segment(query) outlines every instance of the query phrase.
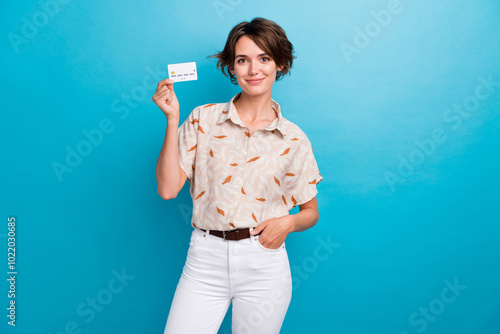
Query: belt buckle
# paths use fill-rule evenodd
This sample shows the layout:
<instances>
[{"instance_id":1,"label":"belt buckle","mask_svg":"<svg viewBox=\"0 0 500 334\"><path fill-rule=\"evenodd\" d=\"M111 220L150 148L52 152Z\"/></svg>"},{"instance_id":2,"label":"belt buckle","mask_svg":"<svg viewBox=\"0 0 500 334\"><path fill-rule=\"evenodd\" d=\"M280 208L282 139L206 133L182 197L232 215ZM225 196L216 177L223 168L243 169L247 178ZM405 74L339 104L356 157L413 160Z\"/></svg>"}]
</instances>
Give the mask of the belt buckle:
<instances>
[{"instance_id":1,"label":"belt buckle","mask_svg":"<svg viewBox=\"0 0 500 334\"><path fill-rule=\"evenodd\" d=\"M226 231L225 230L221 231L223 232L223 239L226 240Z\"/></svg>"}]
</instances>

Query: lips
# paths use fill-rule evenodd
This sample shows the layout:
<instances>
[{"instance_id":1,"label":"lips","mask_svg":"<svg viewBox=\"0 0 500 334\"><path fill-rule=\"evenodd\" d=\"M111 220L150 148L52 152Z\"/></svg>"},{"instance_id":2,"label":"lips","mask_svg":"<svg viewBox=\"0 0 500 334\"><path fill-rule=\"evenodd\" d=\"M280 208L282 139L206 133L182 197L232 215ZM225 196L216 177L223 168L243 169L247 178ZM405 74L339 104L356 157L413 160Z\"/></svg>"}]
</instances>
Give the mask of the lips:
<instances>
[{"instance_id":1,"label":"lips","mask_svg":"<svg viewBox=\"0 0 500 334\"><path fill-rule=\"evenodd\" d=\"M259 83L263 82L264 78L260 78L262 79L257 79L245 80L250 84L261 84Z\"/></svg>"}]
</instances>

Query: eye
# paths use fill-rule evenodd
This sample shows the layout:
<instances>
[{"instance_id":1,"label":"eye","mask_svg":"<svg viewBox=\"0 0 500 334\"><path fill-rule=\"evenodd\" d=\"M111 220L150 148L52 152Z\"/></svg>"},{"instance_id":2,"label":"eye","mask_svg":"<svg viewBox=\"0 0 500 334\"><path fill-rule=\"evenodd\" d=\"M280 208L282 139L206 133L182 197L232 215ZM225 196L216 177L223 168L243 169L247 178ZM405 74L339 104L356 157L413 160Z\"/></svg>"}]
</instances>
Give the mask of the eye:
<instances>
[{"instance_id":1,"label":"eye","mask_svg":"<svg viewBox=\"0 0 500 334\"><path fill-rule=\"evenodd\" d=\"M264 57L261 59L265 62L272 60L268 57Z\"/></svg>"},{"instance_id":2,"label":"eye","mask_svg":"<svg viewBox=\"0 0 500 334\"><path fill-rule=\"evenodd\" d=\"M245 58L241 58L237 60L237 63L241 63L247 60L243 59Z\"/></svg>"}]
</instances>

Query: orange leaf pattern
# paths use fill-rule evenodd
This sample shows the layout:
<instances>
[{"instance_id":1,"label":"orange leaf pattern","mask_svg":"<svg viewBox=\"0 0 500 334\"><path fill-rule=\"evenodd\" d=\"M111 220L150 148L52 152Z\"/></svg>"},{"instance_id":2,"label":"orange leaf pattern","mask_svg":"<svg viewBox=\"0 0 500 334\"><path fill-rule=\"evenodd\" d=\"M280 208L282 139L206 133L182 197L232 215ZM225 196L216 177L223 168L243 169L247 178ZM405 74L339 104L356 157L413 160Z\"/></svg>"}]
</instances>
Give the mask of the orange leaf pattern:
<instances>
[{"instance_id":1,"label":"orange leaf pattern","mask_svg":"<svg viewBox=\"0 0 500 334\"><path fill-rule=\"evenodd\" d=\"M223 210L217 207L217 211L220 215L225 216L225 214Z\"/></svg>"},{"instance_id":2,"label":"orange leaf pattern","mask_svg":"<svg viewBox=\"0 0 500 334\"><path fill-rule=\"evenodd\" d=\"M276 177L275 175L274 178L275 182L279 185L277 186L280 186L280 182Z\"/></svg>"},{"instance_id":3,"label":"orange leaf pattern","mask_svg":"<svg viewBox=\"0 0 500 334\"><path fill-rule=\"evenodd\" d=\"M280 155L282 156L288 154L288 153L290 150L290 148L288 148Z\"/></svg>"},{"instance_id":4,"label":"orange leaf pattern","mask_svg":"<svg viewBox=\"0 0 500 334\"><path fill-rule=\"evenodd\" d=\"M190 193L193 199L193 212L191 225L196 228L226 230L257 226L259 222L275 217L287 215L292 208L313 198L317 193L317 185L323 178L319 172L310 141L299 127L282 116L280 106L272 99L272 106L278 117L264 128L252 129L253 133L241 122L233 102L236 96L227 103L207 104L196 107L178 129L179 165L185 172L190 184Z\"/></svg>"}]
</instances>

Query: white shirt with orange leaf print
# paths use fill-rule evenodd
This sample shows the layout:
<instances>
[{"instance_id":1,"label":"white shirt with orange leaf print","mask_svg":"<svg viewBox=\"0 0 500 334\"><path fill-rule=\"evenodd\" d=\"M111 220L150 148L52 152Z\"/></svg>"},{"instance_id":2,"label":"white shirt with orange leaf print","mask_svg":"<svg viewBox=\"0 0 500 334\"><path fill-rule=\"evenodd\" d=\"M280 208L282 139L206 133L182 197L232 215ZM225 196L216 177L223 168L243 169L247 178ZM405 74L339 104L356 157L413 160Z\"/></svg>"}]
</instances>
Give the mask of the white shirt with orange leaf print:
<instances>
[{"instance_id":1,"label":"white shirt with orange leaf print","mask_svg":"<svg viewBox=\"0 0 500 334\"><path fill-rule=\"evenodd\" d=\"M193 202L193 213L191 223L192 227L214 230L231 230L239 228L255 227L265 220L286 215L297 205L309 202L318 192L315 186L323 179L319 172L311 144L304 132L296 125L282 116L279 104L272 99L272 105L277 117L266 127L257 131L250 135L249 130L241 120L233 103L238 93L227 103L208 104L196 107L178 129L179 158L180 166L186 173L190 186L190 192Z\"/></svg>"}]
</instances>

